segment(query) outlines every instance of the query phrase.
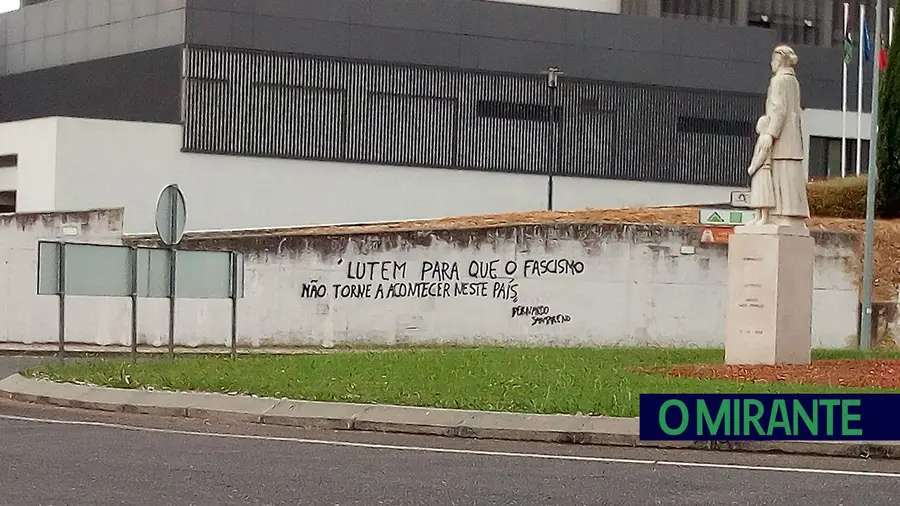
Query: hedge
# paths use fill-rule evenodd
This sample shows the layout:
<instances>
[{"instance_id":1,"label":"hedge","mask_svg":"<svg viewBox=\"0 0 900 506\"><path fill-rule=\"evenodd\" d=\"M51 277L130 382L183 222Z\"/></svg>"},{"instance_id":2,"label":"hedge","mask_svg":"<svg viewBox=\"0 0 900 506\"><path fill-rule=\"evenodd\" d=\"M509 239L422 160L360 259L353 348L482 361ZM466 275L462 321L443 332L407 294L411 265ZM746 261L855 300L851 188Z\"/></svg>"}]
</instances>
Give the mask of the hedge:
<instances>
[{"instance_id":1,"label":"hedge","mask_svg":"<svg viewBox=\"0 0 900 506\"><path fill-rule=\"evenodd\" d=\"M807 192L810 209L810 214L814 216L865 219L866 203L867 179L864 175L859 177L837 178L810 182L807 187Z\"/></svg>"}]
</instances>

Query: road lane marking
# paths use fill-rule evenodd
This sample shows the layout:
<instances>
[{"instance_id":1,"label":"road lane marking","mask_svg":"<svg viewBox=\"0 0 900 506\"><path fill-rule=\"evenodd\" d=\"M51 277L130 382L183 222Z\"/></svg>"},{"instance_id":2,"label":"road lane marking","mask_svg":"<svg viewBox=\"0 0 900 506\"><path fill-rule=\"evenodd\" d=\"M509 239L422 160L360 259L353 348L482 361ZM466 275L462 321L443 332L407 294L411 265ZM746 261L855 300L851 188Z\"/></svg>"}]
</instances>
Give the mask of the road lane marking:
<instances>
[{"instance_id":1,"label":"road lane marking","mask_svg":"<svg viewBox=\"0 0 900 506\"><path fill-rule=\"evenodd\" d=\"M49 419L0 414L0 419L36 423L94 427L152 433L230 439L271 441L277 442L384 450L513 458L531 458L535 459L618 464L646 465L694 468L794 473L848 476L875 478L900 478L900 473L832 469L765 466L643 459L635 459L513 452L428 447L322 440L302 438L190 431L136 426L101 422Z\"/></svg>"}]
</instances>

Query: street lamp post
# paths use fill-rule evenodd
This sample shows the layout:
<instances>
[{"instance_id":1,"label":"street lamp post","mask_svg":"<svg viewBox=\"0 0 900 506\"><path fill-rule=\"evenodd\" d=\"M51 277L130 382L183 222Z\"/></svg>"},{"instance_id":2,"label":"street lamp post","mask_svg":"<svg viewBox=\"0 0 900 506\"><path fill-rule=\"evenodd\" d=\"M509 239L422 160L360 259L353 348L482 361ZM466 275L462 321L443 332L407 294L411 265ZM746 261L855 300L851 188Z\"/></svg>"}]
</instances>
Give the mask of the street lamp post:
<instances>
[{"instance_id":1,"label":"street lamp post","mask_svg":"<svg viewBox=\"0 0 900 506\"><path fill-rule=\"evenodd\" d=\"M546 71L547 79L547 83L550 94L550 111L549 118L550 122L549 126L550 138L549 146L550 154L547 171L548 175L548 199L547 210L553 211L553 177L558 163L559 151L559 130L557 125L558 119L556 116L557 102L557 92L559 76L563 74L558 67L551 67Z\"/></svg>"}]
</instances>

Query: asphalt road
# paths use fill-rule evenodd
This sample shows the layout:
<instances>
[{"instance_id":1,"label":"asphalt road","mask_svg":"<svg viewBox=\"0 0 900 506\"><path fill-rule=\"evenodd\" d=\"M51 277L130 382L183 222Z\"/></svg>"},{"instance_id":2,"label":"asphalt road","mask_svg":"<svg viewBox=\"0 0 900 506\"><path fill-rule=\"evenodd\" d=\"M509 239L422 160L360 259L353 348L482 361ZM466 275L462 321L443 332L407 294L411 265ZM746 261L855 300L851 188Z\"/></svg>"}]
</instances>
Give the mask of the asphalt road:
<instances>
[{"instance_id":1,"label":"asphalt road","mask_svg":"<svg viewBox=\"0 0 900 506\"><path fill-rule=\"evenodd\" d=\"M327 505L616 505L890 505L900 501L900 466L899 462L721 453L622 449L357 433L317 432L252 425L217 424L201 421L118 414L101 414L0 401L0 505L243 505L256 504Z\"/></svg>"},{"instance_id":2,"label":"asphalt road","mask_svg":"<svg viewBox=\"0 0 900 506\"><path fill-rule=\"evenodd\" d=\"M39 505L278 505L554 505L565 506L588 505L887 505L900 503L900 461L884 461L745 454L592 447L342 432L313 432L287 428L69 410L0 401L0 506ZM38 362L34 359L0 357L0 378Z\"/></svg>"},{"instance_id":3,"label":"asphalt road","mask_svg":"<svg viewBox=\"0 0 900 506\"><path fill-rule=\"evenodd\" d=\"M38 365L41 361L50 360L54 360L51 358L46 358L10 356L0 356L0 380L20 371L21 369Z\"/></svg>"}]
</instances>

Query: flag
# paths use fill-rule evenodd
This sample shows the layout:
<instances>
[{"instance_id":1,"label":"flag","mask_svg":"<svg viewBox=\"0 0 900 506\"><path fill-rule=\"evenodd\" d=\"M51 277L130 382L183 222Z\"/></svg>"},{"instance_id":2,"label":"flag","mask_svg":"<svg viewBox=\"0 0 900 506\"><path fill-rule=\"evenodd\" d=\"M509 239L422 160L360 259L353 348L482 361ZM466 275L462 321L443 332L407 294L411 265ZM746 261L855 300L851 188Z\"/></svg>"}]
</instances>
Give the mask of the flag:
<instances>
[{"instance_id":1,"label":"flag","mask_svg":"<svg viewBox=\"0 0 900 506\"><path fill-rule=\"evenodd\" d=\"M862 39L864 46L864 57L866 61L872 60L873 55L873 46L871 38L869 33L869 29L867 21L863 19L863 28Z\"/></svg>"},{"instance_id":2,"label":"flag","mask_svg":"<svg viewBox=\"0 0 900 506\"><path fill-rule=\"evenodd\" d=\"M882 71L886 70L888 59L887 47L884 41L881 42L879 51L878 56L878 65L880 70Z\"/></svg>"},{"instance_id":3,"label":"flag","mask_svg":"<svg viewBox=\"0 0 900 506\"><path fill-rule=\"evenodd\" d=\"M843 59L845 64L849 64L852 59L853 45L851 35L847 30L844 35L843 49L844 51Z\"/></svg>"}]
</instances>

